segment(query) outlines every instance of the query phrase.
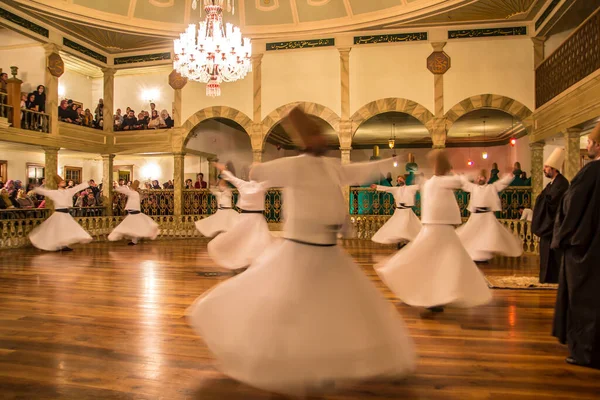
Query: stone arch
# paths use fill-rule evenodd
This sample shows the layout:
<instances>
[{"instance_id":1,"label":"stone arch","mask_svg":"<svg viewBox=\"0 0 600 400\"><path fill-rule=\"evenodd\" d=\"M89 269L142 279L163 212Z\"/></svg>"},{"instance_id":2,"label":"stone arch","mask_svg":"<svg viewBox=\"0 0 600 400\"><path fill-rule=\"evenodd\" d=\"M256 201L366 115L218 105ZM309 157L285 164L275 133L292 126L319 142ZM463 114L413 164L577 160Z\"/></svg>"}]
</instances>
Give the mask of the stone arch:
<instances>
[{"instance_id":1,"label":"stone arch","mask_svg":"<svg viewBox=\"0 0 600 400\"><path fill-rule=\"evenodd\" d=\"M433 127L434 115L425 107L411 100L400 98L385 98L379 100L373 101L364 105L353 114L351 118L352 126L352 138L362 123L375 116L388 112L401 112L412 116L418 120L431 132Z\"/></svg>"},{"instance_id":2,"label":"stone arch","mask_svg":"<svg viewBox=\"0 0 600 400\"><path fill-rule=\"evenodd\" d=\"M279 107L267 115L262 121L263 137L263 146L270 132L282 119L286 117L290 110L297 106L299 106L305 113L319 118L327 122L339 136L340 117L334 111L327 107L316 103L308 102L294 102Z\"/></svg>"},{"instance_id":3,"label":"stone arch","mask_svg":"<svg viewBox=\"0 0 600 400\"><path fill-rule=\"evenodd\" d=\"M447 132L458 119L469 112L480 109L495 109L503 111L521 120L528 134L530 133L532 111L526 106L514 99L500 95L490 94L480 94L463 100L447 111L445 115Z\"/></svg>"},{"instance_id":4,"label":"stone arch","mask_svg":"<svg viewBox=\"0 0 600 400\"><path fill-rule=\"evenodd\" d=\"M242 112L233 108L225 106L211 106L203 109L195 113L184 122L182 126L184 139L183 144L184 149L188 141L194 128L203 121L215 118L225 118L236 122L244 129L250 138L252 137L253 125L252 120Z\"/></svg>"}]
</instances>

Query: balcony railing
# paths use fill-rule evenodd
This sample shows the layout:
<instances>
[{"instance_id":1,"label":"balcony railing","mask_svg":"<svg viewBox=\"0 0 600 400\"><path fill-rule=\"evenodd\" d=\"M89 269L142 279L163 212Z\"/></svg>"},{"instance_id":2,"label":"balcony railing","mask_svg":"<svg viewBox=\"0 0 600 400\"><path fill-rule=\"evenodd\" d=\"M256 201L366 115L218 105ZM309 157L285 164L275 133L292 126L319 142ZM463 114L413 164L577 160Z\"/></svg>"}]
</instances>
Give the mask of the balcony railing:
<instances>
[{"instance_id":1,"label":"balcony railing","mask_svg":"<svg viewBox=\"0 0 600 400\"><path fill-rule=\"evenodd\" d=\"M538 66L535 73L536 81L536 107L540 107L545 104L564 91L588 76L600 68L600 8L582 24L563 44Z\"/></svg>"},{"instance_id":2,"label":"balcony railing","mask_svg":"<svg viewBox=\"0 0 600 400\"><path fill-rule=\"evenodd\" d=\"M21 128L29 130L37 131L47 133L49 132L49 115L45 113L31 110L22 109L21 114Z\"/></svg>"},{"instance_id":3,"label":"balcony railing","mask_svg":"<svg viewBox=\"0 0 600 400\"><path fill-rule=\"evenodd\" d=\"M0 118L6 118L11 119L12 108L8 103L8 97L6 93L0 92Z\"/></svg>"},{"instance_id":4,"label":"balcony railing","mask_svg":"<svg viewBox=\"0 0 600 400\"><path fill-rule=\"evenodd\" d=\"M174 189L157 189L155 190L141 190L140 202L141 210L144 214L152 216L165 216L174 214ZM128 198L124 195L119 193L115 193L113 199L113 214L119 216L123 216L127 214L125 207Z\"/></svg>"}]
</instances>

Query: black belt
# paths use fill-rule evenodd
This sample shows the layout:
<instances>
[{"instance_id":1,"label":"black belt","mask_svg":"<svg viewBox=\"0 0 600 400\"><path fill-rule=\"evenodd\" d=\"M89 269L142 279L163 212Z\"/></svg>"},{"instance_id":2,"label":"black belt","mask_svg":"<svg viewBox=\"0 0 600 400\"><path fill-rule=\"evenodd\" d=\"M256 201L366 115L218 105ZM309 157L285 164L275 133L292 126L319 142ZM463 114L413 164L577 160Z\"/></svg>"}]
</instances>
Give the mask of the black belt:
<instances>
[{"instance_id":1,"label":"black belt","mask_svg":"<svg viewBox=\"0 0 600 400\"><path fill-rule=\"evenodd\" d=\"M399 203L396 207L398 209L407 209L412 208L412 206L408 206L403 203Z\"/></svg>"},{"instance_id":2,"label":"black belt","mask_svg":"<svg viewBox=\"0 0 600 400\"><path fill-rule=\"evenodd\" d=\"M217 208L221 210L232 209L232 207L223 207L220 206Z\"/></svg>"},{"instance_id":3,"label":"black belt","mask_svg":"<svg viewBox=\"0 0 600 400\"><path fill-rule=\"evenodd\" d=\"M486 213L491 212L491 208L487 207L476 207L475 209L475 213Z\"/></svg>"},{"instance_id":4,"label":"black belt","mask_svg":"<svg viewBox=\"0 0 600 400\"><path fill-rule=\"evenodd\" d=\"M59 209L56 209L53 211L67 214L69 213L69 209L67 208L63 208Z\"/></svg>"},{"instance_id":5,"label":"black belt","mask_svg":"<svg viewBox=\"0 0 600 400\"><path fill-rule=\"evenodd\" d=\"M247 210L241 209L241 213L256 214L262 214L265 212L262 210Z\"/></svg>"},{"instance_id":6,"label":"black belt","mask_svg":"<svg viewBox=\"0 0 600 400\"><path fill-rule=\"evenodd\" d=\"M140 212L142 211L134 210L126 210L128 215L134 215L142 213Z\"/></svg>"},{"instance_id":7,"label":"black belt","mask_svg":"<svg viewBox=\"0 0 600 400\"><path fill-rule=\"evenodd\" d=\"M324 244L307 242L295 239L288 238L284 238L285 240L292 241L292 242L304 245L318 247L332 247L337 245L336 243L332 244Z\"/></svg>"}]
</instances>

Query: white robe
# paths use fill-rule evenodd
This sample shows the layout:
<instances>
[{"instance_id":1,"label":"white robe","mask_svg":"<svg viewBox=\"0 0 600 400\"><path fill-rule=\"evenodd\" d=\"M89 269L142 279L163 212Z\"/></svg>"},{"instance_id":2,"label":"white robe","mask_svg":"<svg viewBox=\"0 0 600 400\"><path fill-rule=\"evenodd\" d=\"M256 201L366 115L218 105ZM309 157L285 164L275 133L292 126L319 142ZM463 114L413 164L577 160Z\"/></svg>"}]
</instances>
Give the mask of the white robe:
<instances>
[{"instance_id":1,"label":"white robe","mask_svg":"<svg viewBox=\"0 0 600 400\"><path fill-rule=\"evenodd\" d=\"M139 213L128 214L122 222L109 234L108 239L111 241L116 241L125 238L129 238L136 243L137 239L146 238L153 240L159 235L159 225L151 218L140 212L140 194L135 190L133 190L127 186L117 186L114 190L127 196L127 202L125 208L128 211L138 211Z\"/></svg>"},{"instance_id":2,"label":"white robe","mask_svg":"<svg viewBox=\"0 0 600 400\"><path fill-rule=\"evenodd\" d=\"M288 239L276 242L257 258L247 271L220 284L199 298L188 310L189 321L214 354L222 371L230 377L264 390L300 396L323 389L323 384L332 381L338 383L378 377L401 376L413 370L416 357L412 342L400 316L392 305L388 303L347 253L336 245L338 231L344 222L347 209L341 187L347 185L365 183L379 177L379 169L392 161L342 166L338 160L304 155L281 159L255 166L252 176L259 181L268 181L275 186L283 186L286 205L284 235Z\"/></svg>"},{"instance_id":3,"label":"white robe","mask_svg":"<svg viewBox=\"0 0 600 400\"><path fill-rule=\"evenodd\" d=\"M211 192L216 199L218 204L218 209L216 213L208 217L195 222L196 229L205 237L213 237L220 233L229 231L236 221L239 214L232 207L232 200L233 194L230 188L225 188L224 190L218 189L210 189Z\"/></svg>"},{"instance_id":4,"label":"white robe","mask_svg":"<svg viewBox=\"0 0 600 400\"><path fill-rule=\"evenodd\" d=\"M231 269L238 269L248 266L274 241L263 213L265 206L265 193L269 186L268 182L245 181L236 177L227 170L222 173L223 178L232 183L239 191L237 206L243 211L236 219L234 225L226 232L213 239L207 246L209 255L218 266Z\"/></svg>"},{"instance_id":5,"label":"white robe","mask_svg":"<svg viewBox=\"0 0 600 400\"><path fill-rule=\"evenodd\" d=\"M94 239L72 218L70 214L61 212L54 212L51 216L29 234L29 238L32 244L37 248L48 251L57 251L74 243L89 243ZM54 208L58 210L67 210L73 206L73 196L77 193L89 187L88 183L82 183L72 188L66 189L51 190L39 187L34 189L35 192L44 196L50 199L54 202Z\"/></svg>"},{"instance_id":6,"label":"white robe","mask_svg":"<svg viewBox=\"0 0 600 400\"><path fill-rule=\"evenodd\" d=\"M522 255L523 249L521 241L500 223L493 213L502 210L498 193L509 185L515 176L509 175L491 184L477 185L462 177L462 190L471 193L470 201L468 209L471 213L469 220L462 226L457 229L458 236L471 257L475 261L486 261L492 258L495 254L513 257L518 257ZM488 209L488 212L476 212L482 209Z\"/></svg>"},{"instance_id":7,"label":"white robe","mask_svg":"<svg viewBox=\"0 0 600 400\"><path fill-rule=\"evenodd\" d=\"M397 297L410 306L430 307L449 305L460 307L470 307L488 303L491 299L491 293L483 276L461 243L453 227L461 222L460 211L453 191L461 187L460 178L455 176L434 176L423 185L421 193L422 203L422 218L423 228L414 240L386 261L377 265L376 270L382 280L394 293Z\"/></svg>"},{"instance_id":8,"label":"white robe","mask_svg":"<svg viewBox=\"0 0 600 400\"><path fill-rule=\"evenodd\" d=\"M410 207L414 206L415 193L420 189L418 185L407 186L387 187L378 185L376 190L391 193L396 204L396 209L393 215L373 236L372 241L384 244L391 244L406 241L412 241L418 234L422 227L421 223Z\"/></svg>"}]
</instances>

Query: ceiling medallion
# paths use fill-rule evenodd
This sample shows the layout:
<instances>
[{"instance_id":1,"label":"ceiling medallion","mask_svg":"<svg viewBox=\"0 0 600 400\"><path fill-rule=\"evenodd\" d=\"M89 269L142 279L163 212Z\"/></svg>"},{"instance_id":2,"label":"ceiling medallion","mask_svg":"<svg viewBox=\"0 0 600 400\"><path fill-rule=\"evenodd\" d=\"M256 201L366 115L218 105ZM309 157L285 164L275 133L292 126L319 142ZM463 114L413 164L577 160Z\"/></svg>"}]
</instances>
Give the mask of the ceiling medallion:
<instances>
[{"instance_id":1,"label":"ceiling medallion","mask_svg":"<svg viewBox=\"0 0 600 400\"><path fill-rule=\"evenodd\" d=\"M240 29L229 23L224 25L222 15L225 2L228 11L235 13L234 0L203 0L206 16L203 22L197 24L190 24L184 33L180 34L180 38L174 41L174 68L184 78L198 82L207 83L206 95L213 97L220 96L221 92L220 86L221 82L232 82L243 78L253 69L251 60L252 50L250 38L243 38ZM192 3L192 8L197 7L197 0Z\"/></svg>"}]
</instances>

